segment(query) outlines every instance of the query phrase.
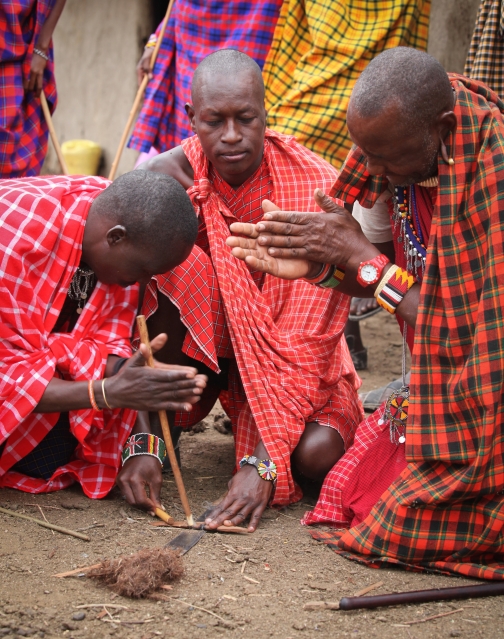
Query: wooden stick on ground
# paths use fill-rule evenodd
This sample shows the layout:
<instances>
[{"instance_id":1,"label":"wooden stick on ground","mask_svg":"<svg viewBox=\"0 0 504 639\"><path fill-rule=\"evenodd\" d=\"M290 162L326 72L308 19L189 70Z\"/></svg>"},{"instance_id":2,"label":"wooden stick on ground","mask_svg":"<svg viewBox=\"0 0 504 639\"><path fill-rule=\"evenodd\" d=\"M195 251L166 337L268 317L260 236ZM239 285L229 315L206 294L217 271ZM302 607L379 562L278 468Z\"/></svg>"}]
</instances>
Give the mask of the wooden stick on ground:
<instances>
[{"instance_id":1,"label":"wooden stick on ground","mask_svg":"<svg viewBox=\"0 0 504 639\"><path fill-rule=\"evenodd\" d=\"M63 175L68 175L68 171L57 137L56 132L54 128L50 111L44 91L42 90L40 97L42 109L49 131L54 148L60 164Z\"/></svg>"},{"instance_id":2,"label":"wooden stick on ground","mask_svg":"<svg viewBox=\"0 0 504 639\"><path fill-rule=\"evenodd\" d=\"M163 436L174 477L187 521L190 527L194 527L194 521L189 504L182 477L178 464L172 440L166 411L162 410L158 412L163 434ZM140 315L136 317L141 343L147 347L149 354L147 364L150 368L154 366L154 360L150 346L150 342L147 327L145 315Z\"/></svg>"},{"instance_id":3,"label":"wooden stick on ground","mask_svg":"<svg viewBox=\"0 0 504 639\"><path fill-rule=\"evenodd\" d=\"M386 594L366 597L345 597L340 600L339 605L340 610L349 610L367 608L376 608L382 606L390 606L409 603L418 603L435 602L445 600L451 600L503 595L504 593L504 582L500 582L490 583L459 587L454 587Z\"/></svg>"},{"instance_id":4,"label":"wooden stick on ground","mask_svg":"<svg viewBox=\"0 0 504 639\"><path fill-rule=\"evenodd\" d=\"M112 164L110 172L108 176L110 180L114 180L120 159L122 155L132 125L149 80L149 72L144 77L135 97L132 107L130 111L127 123L123 131L119 146ZM152 72L164 35L174 2L174 0L170 0L167 9L152 56L150 62L150 72Z\"/></svg>"},{"instance_id":5,"label":"wooden stick on ground","mask_svg":"<svg viewBox=\"0 0 504 639\"><path fill-rule=\"evenodd\" d=\"M61 533L73 536L86 541L90 541L90 539L87 535L77 532L49 523L45 521L34 518L30 516L19 513L0 507L0 511L8 515L24 519L38 524L39 525Z\"/></svg>"}]
</instances>

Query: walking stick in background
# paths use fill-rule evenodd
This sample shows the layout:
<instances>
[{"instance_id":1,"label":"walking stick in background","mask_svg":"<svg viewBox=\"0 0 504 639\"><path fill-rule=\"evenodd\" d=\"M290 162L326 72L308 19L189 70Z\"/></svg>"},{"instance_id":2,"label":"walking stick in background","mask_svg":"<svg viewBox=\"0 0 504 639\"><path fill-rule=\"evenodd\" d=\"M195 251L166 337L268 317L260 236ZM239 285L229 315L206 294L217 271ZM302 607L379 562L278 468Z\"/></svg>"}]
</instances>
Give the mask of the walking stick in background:
<instances>
[{"instance_id":1,"label":"walking stick in background","mask_svg":"<svg viewBox=\"0 0 504 639\"><path fill-rule=\"evenodd\" d=\"M160 410L158 413L163 433L163 436L171 466L188 525L192 528L194 523L180 470L178 464L171 436L167 415L165 410ZM141 343L147 347L148 353L147 365L154 368L154 360L150 346L150 342L145 315L140 315L136 317Z\"/></svg>"},{"instance_id":2,"label":"walking stick in background","mask_svg":"<svg viewBox=\"0 0 504 639\"><path fill-rule=\"evenodd\" d=\"M47 124L53 145L60 164L63 175L68 175L68 171L57 137L53 124L51 115L45 94L42 89L40 96L41 104L43 113Z\"/></svg>"},{"instance_id":3,"label":"walking stick in background","mask_svg":"<svg viewBox=\"0 0 504 639\"><path fill-rule=\"evenodd\" d=\"M164 35L166 28L174 2L174 0L170 0L167 9L160 31L158 39L151 58L149 73L145 74L141 84L138 90L120 141L119 146L112 164L110 172L108 176L110 180L114 180L120 159L122 155L132 124L148 83L150 72L152 72Z\"/></svg>"}]
</instances>

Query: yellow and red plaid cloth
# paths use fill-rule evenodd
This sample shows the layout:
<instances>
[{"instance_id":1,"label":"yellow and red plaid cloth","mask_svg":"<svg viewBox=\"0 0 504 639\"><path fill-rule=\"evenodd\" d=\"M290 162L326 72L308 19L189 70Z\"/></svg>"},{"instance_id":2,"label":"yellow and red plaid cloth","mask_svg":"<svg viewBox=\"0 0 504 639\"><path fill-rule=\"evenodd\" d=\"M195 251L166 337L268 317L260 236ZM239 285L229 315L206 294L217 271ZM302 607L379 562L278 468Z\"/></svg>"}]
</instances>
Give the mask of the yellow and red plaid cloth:
<instances>
[{"instance_id":1,"label":"yellow and red plaid cloth","mask_svg":"<svg viewBox=\"0 0 504 639\"><path fill-rule=\"evenodd\" d=\"M70 412L70 428L78 443L73 461L58 469L48 481L33 478L9 469L32 450L58 422L59 413L33 413L48 384L56 376L69 380L86 381L103 377L108 354L126 357L131 355L129 339L137 307L138 287L123 288L98 282L71 334L52 332L67 295L69 286L81 259L84 229L91 202L110 184L106 179L94 177L49 177L0 180L0 444L5 442L0 459L0 487L9 487L33 493L48 492L64 488L78 480L88 497L103 498L113 486L120 464L121 450L133 425L136 412L128 410L107 410L96 413L91 408Z\"/></svg>"},{"instance_id":2,"label":"yellow and red plaid cloth","mask_svg":"<svg viewBox=\"0 0 504 639\"><path fill-rule=\"evenodd\" d=\"M263 71L266 89L266 101L269 127L282 133L295 135L299 142L338 168L342 165L351 146L346 125L346 110L355 81L370 61L383 50L398 46L409 46L423 50L427 50L428 25L431 0L348 0L341 2L326 0L284 0L269 53Z\"/></svg>"},{"instance_id":3,"label":"yellow and red plaid cloth","mask_svg":"<svg viewBox=\"0 0 504 639\"><path fill-rule=\"evenodd\" d=\"M376 567L393 563L410 569L451 572L482 579L504 579L504 303L504 155L504 102L483 84L454 74L449 74L456 94L455 112L458 124L455 136L448 138L448 152L456 161L452 168L440 159L438 193L431 226L426 268L422 283L412 360L411 389L406 445L407 468L394 481L362 523L344 533L313 533L315 537L332 545L337 550ZM332 194L351 203L358 197L370 205L386 185L385 179L369 177L361 150L357 148L351 153Z\"/></svg>"},{"instance_id":4,"label":"yellow and red plaid cloth","mask_svg":"<svg viewBox=\"0 0 504 639\"><path fill-rule=\"evenodd\" d=\"M471 41L464 71L465 75L485 83L501 97L504 93L504 0L481 0L475 27Z\"/></svg>"},{"instance_id":5,"label":"yellow and red plaid cloth","mask_svg":"<svg viewBox=\"0 0 504 639\"><path fill-rule=\"evenodd\" d=\"M230 369L230 400L236 440L236 461L253 452L260 436L279 471L274 504L286 504L300 498L301 494L292 477L289 457L298 443L307 421L315 421L338 429L347 447L352 442L355 429L362 416L357 391L359 384L343 335L350 299L336 291L324 291L302 281L287 281L265 275L260 287L244 262L233 257L225 242L230 233L229 225L237 219L224 200L232 202L231 194L225 194L222 185L214 186L211 180L212 170L196 136L183 142L184 151L194 171L195 184L188 192L206 230L199 237L202 247L208 248L210 256L197 247L188 261L167 276L168 282L157 276L157 288L170 297L180 310L182 320L189 329L184 351L217 370L217 356L236 357L236 364ZM266 131L263 163L268 168L267 175L259 168L262 185L276 204L285 210L319 211L312 196L316 187L329 189L338 174L332 167L299 144L291 137ZM240 221L258 222L262 217L261 199L249 190L236 195L256 203L253 207L241 209ZM154 299L151 289L147 303L152 310ZM240 403L240 392L242 388L245 393Z\"/></svg>"}]
</instances>

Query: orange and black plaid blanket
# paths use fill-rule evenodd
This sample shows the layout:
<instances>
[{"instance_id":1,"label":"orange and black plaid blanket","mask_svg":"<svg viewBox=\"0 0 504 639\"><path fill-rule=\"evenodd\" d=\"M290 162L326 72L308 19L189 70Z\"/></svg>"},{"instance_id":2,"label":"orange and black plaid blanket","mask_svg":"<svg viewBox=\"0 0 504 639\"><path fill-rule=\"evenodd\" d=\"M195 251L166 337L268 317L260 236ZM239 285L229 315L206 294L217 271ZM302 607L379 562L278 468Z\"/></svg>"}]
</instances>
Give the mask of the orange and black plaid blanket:
<instances>
[{"instance_id":1,"label":"orange and black plaid blanket","mask_svg":"<svg viewBox=\"0 0 504 639\"><path fill-rule=\"evenodd\" d=\"M412 361L410 406L406 447L407 467L392 484L362 523L343 533L313 533L339 552L374 566L396 564L411 569L450 572L483 579L504 579L504 568L504 256L504 102L482 83L456 75L449 75L456 94L457 133L450 140L449 154L456 160L452 168L439 159L439 191L433 217L419 307ZM360 149L354 149L331 193L340 199L372 202L385 184L367 174Z\"/></svg>"}]
</instances>

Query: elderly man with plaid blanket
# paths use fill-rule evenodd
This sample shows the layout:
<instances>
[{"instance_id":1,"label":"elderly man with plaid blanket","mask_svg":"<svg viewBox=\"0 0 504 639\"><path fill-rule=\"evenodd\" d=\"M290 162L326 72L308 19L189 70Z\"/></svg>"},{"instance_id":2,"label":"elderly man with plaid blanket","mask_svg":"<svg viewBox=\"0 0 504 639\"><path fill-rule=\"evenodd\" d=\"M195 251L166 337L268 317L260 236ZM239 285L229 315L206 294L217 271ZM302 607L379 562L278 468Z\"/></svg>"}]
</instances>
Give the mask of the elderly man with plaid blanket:
<instances>
[{"instance_id":1,"label":"elderly man with plaid blanket","mask_svg":"<svg viewBox=\"0 0 504 639\"><path fill-rule=\"evenodd\" d=\"M197 232L197 220L188 197L176 181L166 176L136 172L124 175L111 185L106 179L91 177L38 177L0 181L0 486L36 493L60 490L78 480L88 497L103 498L113 486L121 460L121 451L132 428L141 433L148 409L190 410L205 386L205 379L190 368L175 369L160 364L154 369L143 367L145 348L131 358L130 336L138 302L138 284L181 263L190 252ZM159 336L151 343L157 351L164 343L167 336ZM144 455L159 450L155 441L151 451L144 447ZM141 445L132 452L140 454Z\"/></svg>"},{"instance_id":2,"label":"elderly man with plaid blanket","mask_svg":"<svg viewBox=\"0 0 504 639\"><path fill-rule=\"evenodd\" d=\"M413 570L439 571L487 579L504 579L504 283L504 116L504 105L499 96L480 82L445 72L439 63L425 53L400 47L381 54L364 70L355 87L346 118L354 146L330 194L350 204L359 201L363 228L330 198L318 191L317 200L326 211L326 216L271 211L257 227L235 224L231 231L251 236L229 238L234 254L245 259L251 267L286 277L308 276L326 261L346 270L339 290L375 297L382 306L400 317L405 340L412 348L411 384L393 395L386 404L359 426L354 445L328 474L316 509L304 520L351 527L344 533L311 533L341 553L374 566L397 565ZM373 246L362 231L386 201L396 242Z\"/></svg>"},{"instance_id":3,"label":"elderly man with plaid blanket","mask_svg":"<svg viewBox=\"0 0 504 639\"><path fill-rule=\"evenodd\" d=\"M302 494L292 471L319 482L353 440L354 429L362 416L357 394L358 382L343 335L350 300L303 281L286 282L247 268L244 263L232 257L226 243L230 224L237 221L257 222L262 216L261 202L268 198L283 207L301 207L313 211L321 211L313 202L313 190L321 184L328 188L338 176L335 169L289 137L265 129L264 87L259 66L245 54L227 49L208 56L196 70L192 90L193 102L185 107L195 136L184 141L182 146L150 160L146 169L170 173L186 187L200 218L200 228L196 246L188 261L164 276L156 276L149 284L143 304L153 335L162 328L170 337L166 349L157 355L163 361L178 363L202 362L210 378L206 394L191 419L204 418L224 387L229 393L228 409L235 435L237 471L230 484L229 492L207 523L211 529L226 521L236 524L251 516L249 529L254 531L268 502L282 506L299 499ZM124 468L119 480L121 486L139 488L137 477L160 471L147 459L139 459ZM185 415L175 415L175 424L189 425Z\"/></svg>"}]
</instances>

